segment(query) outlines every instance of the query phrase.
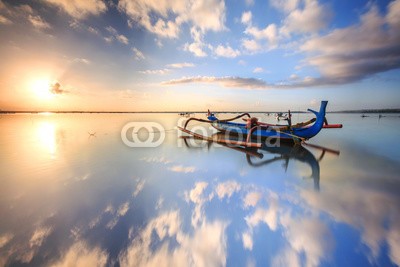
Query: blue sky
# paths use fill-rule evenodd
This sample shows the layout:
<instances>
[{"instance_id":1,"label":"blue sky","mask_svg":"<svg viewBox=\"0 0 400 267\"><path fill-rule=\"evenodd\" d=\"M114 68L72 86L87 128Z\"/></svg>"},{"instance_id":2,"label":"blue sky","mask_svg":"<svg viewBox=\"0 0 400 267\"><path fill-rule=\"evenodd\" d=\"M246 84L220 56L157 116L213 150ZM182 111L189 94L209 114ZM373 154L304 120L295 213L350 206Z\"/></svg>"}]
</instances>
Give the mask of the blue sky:
<instances>
[{"instance_id":1,"label":"blue sky","mask_svg":"<svg viewBox=\"0 0 400 267\"><path fill-rule=\"evenodd\" d=\"M247 0L224 1L218 0L180 1L130 0L109 1L97 0L80 1L76 0L4 1L0 2L0 57L0 77L0 109L37 110L205 110L245 110L254 111L300 109L319 105L320 100L330 100L328 110L371 108L399 108L400 24L400 1L353 1L271 0L267 1Z\"/></svg>"}]
</instances>

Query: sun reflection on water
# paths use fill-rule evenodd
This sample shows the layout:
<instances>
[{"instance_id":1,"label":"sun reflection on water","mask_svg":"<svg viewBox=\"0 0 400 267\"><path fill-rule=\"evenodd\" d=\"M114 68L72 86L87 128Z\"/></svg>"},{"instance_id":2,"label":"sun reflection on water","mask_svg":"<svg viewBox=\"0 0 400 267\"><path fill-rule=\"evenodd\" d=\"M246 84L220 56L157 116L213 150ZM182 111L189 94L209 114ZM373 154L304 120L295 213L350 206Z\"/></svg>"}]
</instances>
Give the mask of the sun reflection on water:
<instances>
[{"instance_id":1,"label":"sun reflection on water","mask_svg":"<svg viewBox=\"0 0 400 267\"><path fill-rule=\"evenodd\" d=\"M48 121L40 123L37 127L37 131L36 133L38 142L43 151L49 154L50 154L51 158L55 158L56 154L57 147L56 138L56 128L54 123L48 122L46 122Z\"/></svg>"}]
</instances>

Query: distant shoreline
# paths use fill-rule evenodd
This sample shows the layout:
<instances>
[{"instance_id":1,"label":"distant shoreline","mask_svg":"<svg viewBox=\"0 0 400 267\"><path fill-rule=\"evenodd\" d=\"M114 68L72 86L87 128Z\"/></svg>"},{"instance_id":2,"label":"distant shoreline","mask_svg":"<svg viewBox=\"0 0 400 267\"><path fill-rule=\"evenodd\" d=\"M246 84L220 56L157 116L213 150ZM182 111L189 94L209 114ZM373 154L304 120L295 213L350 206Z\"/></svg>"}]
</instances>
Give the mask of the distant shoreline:
<instances>
[{"instance_id":1,"label":"distant shoreline","mask_svg":"<svg viewBox=\"0 0 400 267\"><path fill-rule=\"evenodd\" d=\"M48 114L46 113L55 114L150 114L160 114L164 113L173 114L190 113L188 114L197 113L207 113L204 111L144 111L16 111L0 110L0 114ZM365 109L361 110L355 110L333 111L329 111L326 113L332 113L355 114L396 114L400 113L400 109ZM246 113L244 112L253 113L268 113L272 114L282 112L282 111L213 111L216 113ZM291 113L308 113L305 111L291 111ZM288 112L283 111L283 114Z\"/></svg>"}]
</instances>

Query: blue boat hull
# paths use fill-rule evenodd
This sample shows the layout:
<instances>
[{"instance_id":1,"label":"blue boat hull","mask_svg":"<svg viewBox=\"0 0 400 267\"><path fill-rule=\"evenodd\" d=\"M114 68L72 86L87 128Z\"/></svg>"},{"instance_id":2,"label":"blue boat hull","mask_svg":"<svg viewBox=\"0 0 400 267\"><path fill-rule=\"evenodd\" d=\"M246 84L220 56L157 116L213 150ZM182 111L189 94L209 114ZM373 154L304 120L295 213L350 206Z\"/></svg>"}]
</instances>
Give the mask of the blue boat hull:
<instances>
[{"instance_id":1,"label":"blue boat hull","mask_svg":"<svg viewBox=\"0 0 400 267\"><path fill-rule=\"evenodd\" d=\"M326 112L327 101L322 101L319 112L310 109L308 110L316 115L316 119L313 125L305 127L293 128L289 130L285 130L281 131L274 126L268 127L263 126L256 129L252 134L252 136L266 138L286 140L290 141L294 141L299 138L307 140L313 137L319 133L323 126ZM249 134L249 130L244 123L226 122L222 122L218 120L215 116L212 115L207 118L212 121L212 126L221 132L225 132L230 134L246 136Z\"/></svg>"}]
</instances>

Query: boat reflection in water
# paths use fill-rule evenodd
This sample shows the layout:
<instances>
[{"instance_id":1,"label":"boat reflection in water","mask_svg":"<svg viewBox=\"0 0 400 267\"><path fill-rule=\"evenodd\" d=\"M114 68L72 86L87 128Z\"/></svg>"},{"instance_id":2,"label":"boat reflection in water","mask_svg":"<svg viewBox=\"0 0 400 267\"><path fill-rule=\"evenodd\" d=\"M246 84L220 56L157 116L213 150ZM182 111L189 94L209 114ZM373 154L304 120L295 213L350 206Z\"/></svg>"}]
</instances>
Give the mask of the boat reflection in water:
<instances>
[{"instance_id":1,"label":"boat reflection in water","mask_svg":"<svg viewBox=\"0 0 400 267\"><path fill-rule=\"evenodd\" d=\"M322 151L318 159L314 155L313 153L303 146L299 144L282 143L276 146L266 145L264 143L262 147L258 149L250 148L245 148L238 146L232 146L224 144L220 144L226 147L246 154L246 159L248 164L253 167L264 167L270 164L278 162L283 162L283 166L286 172L288 168L290 160L298 161L307 165L311 168L311 175L304 178L311 178L314 183L314 189L319 192L320 188L320 167L319 163L324 157L325 153L331 153L337 155L341 153L331 149L313 145L310 145ZM198 143L188 142L188 140L197 138L189 136L180 136L182 137L187 148L194 148L198 147ZM215 133L212 137L218 144L218 140L226 140L226 135L219 133ZM207 141L207 147L209 148L212 143L211 141ZM233 139L232 139L232 141L238 141ZM266 159L264 158L270 156Z\"/></svg>"}]
</instances>

